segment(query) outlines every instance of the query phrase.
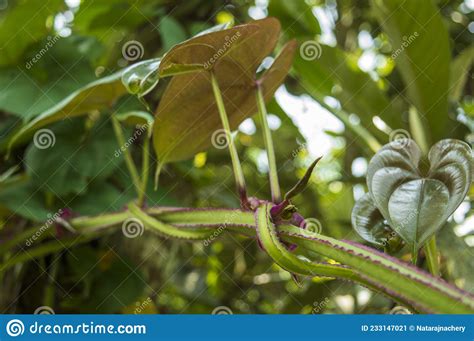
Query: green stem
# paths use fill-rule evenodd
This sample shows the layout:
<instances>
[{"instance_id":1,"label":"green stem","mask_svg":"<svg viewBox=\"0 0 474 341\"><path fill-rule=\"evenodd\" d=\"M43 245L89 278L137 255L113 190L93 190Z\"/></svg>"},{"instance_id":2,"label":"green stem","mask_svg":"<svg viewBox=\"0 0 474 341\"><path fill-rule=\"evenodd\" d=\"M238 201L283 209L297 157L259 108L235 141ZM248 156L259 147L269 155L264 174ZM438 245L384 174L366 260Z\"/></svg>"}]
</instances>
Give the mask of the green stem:
<instances>
[{"instance_id":1,"label":"green stem","mask_svg":"<svg viewBox=\"0 0 474 341\"><path fill-rule=\"evenodd\" d=\"M346 267L336 266L312 267L318 276L320 269L325 270L323 275L351 280L380 292L419 312L426 313L474 313L474 299L472 295L450 285L443 280L392 257L357 243L343 241L313 233L291 225L277 225L274 229L283 242L299 245L296 252L313 252L338 262ZM254 237L257 229L254 212L228 209L201 209L154 207L144 210L132 205L133 212L125 212L113 213L96 217L86 217L71 219L70 223L81 234L68 238L43 242L15 255L0 265L0 273L14 265L47 255L98 237L110 230L104 227L118 225L132 215L143 221L145 226L164 234L170 234L174 237L189 239L191 232L196 239L205 238L211 234L216 237L225 231ZM280 257L281 253L276 253L274 257ZM285 254L286 260L290 254ZM298 260L290 259L293 263ZM210 242L216 238L209 238Z\"/></svg>"},{"instance_id":2,"label":"green stem","mask_svg":"<svg viewBox=\"0 0 474 341\"><path fill-rule=\"evenodd\" d=\"M119 121L113 116L112 117L113 128L119 145L120 150L123 152L125 160L127 167L132 179L132 181L138 196L142 195L141 194L141 184L137 169L134 163L130 152L128 148L126 148L126 144L122 128Z\"/></svg>"},{"instance_id":3,"label":"green stem","mask_svg":"<svg viewBox=\"0 0 474 341\"><path fill-rule=\"evenodd\" d=\"M439 276L440 274L438 256L438 254L436 242L436 237L434 236L429 239L429 241L425 244L424 249L425 253L427 262L428 264L428 268L433 275L435 276Z\"/></svg>"},{"instance_id":4,"label":"green stem","mask_svg":"<svg viewBox=\"0 0 474 341\"><path fill-rule=\"evenodd\" d=\"M418 250L415 246L414 249L413 248L411 256L412 264L415 266L417 266L418 258Z\"/></svg>"},{"instance_id":5,"label":"green stem","mask_svg":"<svg viewBox=\"0 0 474 341\"><path fill-rule=\"evenodd\" d=\"M276 161L273 142L270 129L269 129L267 117L267 112L263 95L261 87L259 86L256 93L258 109L260 119L263 132L264 141L267 154L268 161L269 167L269 176L272 198L273 203L279 203L281 200L281 192L279 184L278 177Z\"/></svg>"},{"instance_id":6,"label":"green stem","mask_svg":"<svg viewBox=\"0 0 474 341\"><path fill-rule=\"evenodd\" d=\"M142 165L141 188L138 199L138 205L141 206L143 205L145 198L149 175L149 162L150 158L149 155L150 143L150 139L149 132L150 126L148 126L146 135L143 143L142 156Z\"/></svg>"},{"instance_id":7,"label":"green stem","mask_svg":"<svg viewBox=\"0 0 474 341\"><path fill-rule=\"evenodd\" d=\"M220 89L216 78L213 72L211 72L211 81L214 94L220 117L222 124L226 137L231 158L232 162L233 168L236 184L240 197L242 206L247 206L247 198L245 181L237 150L232 137L231 134L230 126L224 103Z\"/></svg>"}]
</instances>

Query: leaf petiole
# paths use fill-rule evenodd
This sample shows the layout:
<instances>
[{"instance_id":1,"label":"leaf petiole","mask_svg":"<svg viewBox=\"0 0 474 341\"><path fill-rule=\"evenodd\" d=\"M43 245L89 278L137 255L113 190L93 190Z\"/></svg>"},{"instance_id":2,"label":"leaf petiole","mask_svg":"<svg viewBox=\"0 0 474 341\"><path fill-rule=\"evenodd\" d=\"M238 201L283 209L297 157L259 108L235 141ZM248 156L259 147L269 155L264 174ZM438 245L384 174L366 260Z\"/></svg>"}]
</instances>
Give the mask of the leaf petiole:
<instances>
[{"instance_id":1,"label":"leaf petiole","mask_svg":"<svg viewBox=\"0 0 474 341\"><path fill-rule=\"evenodd\" d=\"M123 152L126 164L132 179L133 184L138 195L140 198L142 189L141 186L141 182L138 173L137 169L133 161L130 151L126 147L125 149L126 144L122 128L118 119L113 115L111 118L115 135L119 144L119 147Z\"/></svg>"},{"instance_id":2,"label":"leaf petiole","mask_svg":"<svg viewBox=\"0 0 474 341\"><path fill-rule=\"evenodd\" d=\"M435 276L439 276L440 274L438 257L438 253L436 243L436 237L433 235L426 243L424 247L424 249L428 266L429 271Z\"/></svg>"},{"instance_id":3,"label":"leaf petiole","mask_svg":"<svg viewBox=\"0 0 474 341\"><path fill-rule=\"evenodd\" d=\"M281 192L279 184L275 155L273 142L270 129L268 125L267 112L263 95L262 90L258 85L256 93L258 109L260 119L262 127L265 146L266 149L269 167L269 176L272 198L273 203L279 203L281 200Z\"/></svg>"},{"instance_id":4,"label":"leaf petiole","mask_svg":"<svg viewBox=\"0 0 474 341\"><path fill-rule=\"evenodd\" d=\"M230 126L227 114L225 109L224 102L222 96L215 74L211 71L211 82L214 94L220 117L224 131L226 137L231 158L236 183L237 187L240 197L242 207L247 207L247 197L245 181L242 169L235 144L231 135Z\"/></svg>"}]
</instances>

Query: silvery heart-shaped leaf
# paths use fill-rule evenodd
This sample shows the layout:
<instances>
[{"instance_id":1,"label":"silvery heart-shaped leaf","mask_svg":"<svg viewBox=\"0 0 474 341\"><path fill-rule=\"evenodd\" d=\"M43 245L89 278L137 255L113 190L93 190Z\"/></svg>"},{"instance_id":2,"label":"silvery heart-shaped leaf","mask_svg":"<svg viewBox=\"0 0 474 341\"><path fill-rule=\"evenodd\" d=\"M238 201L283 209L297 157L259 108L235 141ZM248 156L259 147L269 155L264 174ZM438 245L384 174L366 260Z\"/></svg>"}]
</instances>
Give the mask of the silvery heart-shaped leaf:
<instances>
[{"instance_id":1,"label":"silvery heart-shaped leaf","mask_svg":"<svg viewBox=\"0 0 474 341\"><path fill-rule=\"evenodd\" d=\"M431 164L429 175L430 178L437 179L444 183L448 188L450 196L445 218L446 220L462 202L469 190L473 178L472 173L474 169L474 162L471 149L468 144L458 140L446 139L435 144L431 149L428 156Z\"/></svg>"},{"instance_id":2,"label":"silvery heart-shaped leaf","mask_svg":"<svg viewBox=\"0 0 474 341\"><path fill-rule=\"evenodd\" d=\"M358 234L365 240L369 242L383 247L387 241L387 227L384 223L384 218L375 205L370 194L367 193L357 201L353 209L351 216L352 225Z\"/></svg>"},{"instance_id":3,"label":"silvery heart-shaped leaf","mask_svg":"<svg viewBox=\"0 0 474 341\"><path fill-rule=\"evenodd\" d=\"M415 176L419 174L418 167L421 157L421 151L414 141L410 139L407 139L402 142L398 141L394 141L382 147L371 160L368 166L367 175L367 184L370 192L372 190L373 176L379 170L385 167L390 167L399 168L406 171L408 176L408 172Z\"/></svg>"},{"instance_id":4,"label":"silvery heart-shaped leaf","mask_svg":"<svg viewBox=\"0 0 474 341\"><path fill-rule=\"evenodd\" d=\"M371 194L375 204L380 210L383 216L391 223L388 207L390 197L397 188L399 186L405 182L415 179L416 175L405 169L394 167L386 167L378 169L373 175L371 183Z\"/></svg>"},{"instance_id":5,"label":"silvery heart-shaped leaf","mask_svg":"<svg viewBox=\"0 0 474 341\"><path fill-rule=\"evenodd\" d=\"M419 179L405 183L396 189L390 198L388 207L392 225L391 226L411 247L413 250L417 250L422 244L444 224L444 217L449 198L449 193L448 189L441 181L432 179Z\"/></svg>"},{"instance_id":6,"label":"silvery heart-shaped leaf","mask_svg":"<svg viewBox=\"0 0 474 341\"><path fill-rule=\"evenodd\" d=\"M462 202L471 186L474 163L471 148L465 142L449 139L438 142L431 148L427 159L422 157L420 150L414 141L408 139L389 143L379 150L369 163L367 174L367 183L373 204L388 223L415 251L441 228L445 222ZM354 207L355 215L369 214L373 217L374 212L367 208L363 211L361 207L367 206L367 200L363 200ZM353 220L354 228L360 233L361 218L357 221ZM429 171L425 165L425 160L430 162Z\"/></svg>"}]
</instances>

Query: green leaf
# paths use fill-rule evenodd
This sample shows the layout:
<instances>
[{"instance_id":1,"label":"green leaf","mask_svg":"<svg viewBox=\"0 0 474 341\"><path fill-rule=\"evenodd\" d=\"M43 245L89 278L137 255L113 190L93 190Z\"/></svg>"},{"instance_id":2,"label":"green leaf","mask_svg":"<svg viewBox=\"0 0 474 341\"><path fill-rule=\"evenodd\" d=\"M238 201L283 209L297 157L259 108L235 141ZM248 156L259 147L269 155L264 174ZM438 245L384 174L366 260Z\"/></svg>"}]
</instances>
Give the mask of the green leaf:
<instances>
[{"instance_id":1,"label":"green leaf","mask_svg":"<svg viewBox=\"0 0 474 341\"><path fill-rule=\"evenodd\" d=\"M471 47L464 50L456 57L451 65L450 84L450 96L449 96L452 101L459 101L463 93L464 87L468 78L470 70L474 62L474 47Z\"/></svg>"},{"instance_id":2,"label":"green leaf","mask_svg":"<svg viewBox=\"0 0 474 341\"><path fill-rule=\"evenodd\" d=\"M153 134L155 150L161 163L184 160L211 146L213 133L222 128L211 85L210 73L205 71L174 75L160 101L155 120ZM279 25L275 19L265 19L247 24L253 29L258 25L259 30L247 37L248 31L246 26L237 26L231 29L217 32L189 40L182 48L188 51L184 54L171 51L164 57L160 66L167 72L172 69L198 65L204 65L206 56L189 48L191 46L210 46L206 45L196 45L194 41L209 41L211 35L225 41L225 36L231 36L231 32L241 32L238 45L234 46L218 59L213 67L223 98L231 129L235 129L243 120L257 112L255 97L255 73L262 60L272 51L279 33ZM265 74L261 83L264 93L264 97L267 102L284 79L285 71L290 67L294 46L291 42L284 50ZM256 46L266 46L257 49ZM248 71L242 73L242 68Z\"/></svg>"},{"instance_id":3,"label":"green leaf","mask_svg":"<svg viewBox=\"0 0 474 341\"><path fill-rule=\"evenodd\" d=\"M161 18L159 23L158 30L161 38L164 51L167 51L175 45L185 40L187 35L182 25L171 16L167 14L162 18Z\"/></svg>"},{"instance_id":4,"label":"green leaf","mask_svg":"<svg viewBox=\"0 0 474 341\"><path fill-rule=\"evenodd\" d=\"M122 72L118 72L93 82L79 89L71 94L55 106L44 112L21 128L11 139L9 144L9 148L13 147L17 144L31 136L34 132L43 127L66 118L70 118L105 109L111 107L118 98L127 92L121 81Z\"/></svg>"},{"instance_id":5,"label":"green leaf","mask_svg":"<svg viewBox=\"0 0 474 341\"><path fill-rule=\"evenodd\" d=\"M48 209L45 202L44 194L36 189L37 188L32 181L23 181L23 182L1 190L0 193L0 207L6 208L15 214L24 217L33 221L43 222L47 220L49 216L55 214L55 210Z\"/></svg>"},{"instance_id":6,"label":"green leaf","mask_svg":"<svg viewBox=\"0 0 474 341\"><path fill-rule=\"evenodd\" d=\"M24 60L18 60L18 66L0 68L0 109L4 110L21 118L25 121L30 120L60 102L68 95L96 79L92 62L91 54L98 49L97 42L91 38L73 36L65 38L57 36L50 36L31 46L24 56ZM84 56L78 60L77 55Z\"/></svg>"},{"instance_id":7,"label":"green leaf","mask_svg":"<svg viewBox=\"0 0 474 341\"><path fill-rule=\"evenodd\" d=\"M35 183L45 191L51 192L57 196L84 192L90 181L98 179L105 179L114 172L123 160L122 154L116 141L114 133L109 124L98 123L88 132L80 120L63 121L56 126L41 132L48 135L51 141L49 149L44 146L40 148L35 145L41 142L40 133L33 144L32 142L26 151L25 162L27 173Z\"/></svg>"},{"instance_id":8,"label":"green leaf","mask_svg":"<svg viewBox=\"0 0 474 341\"><path fill-rule=\"evenodd\" d=\"M395 61L397 69L403 78L410 103L415 106L431 132L433 140L437 140L446 136L451 130L448 115L449 71L451 59L450 55L449 36L441 15L434 1L428 0L410 1L388 0L372 0L372 7L375 14L383 29L388 36L393 49L392 57ZM426 56L433 56L431 59Z\"/></svg>"},{"instance_id":9,"label":"green leaf","mask_svg":"<svg viewBox=\"0 0 474 341\"><path fill-rule=\"evenodd\" d=\"M15 64L30 45L41 40L42 37L46 36L48 32L51 32L51 28L48 28L46 22L48 17L59 13L64 6L63 0L49 0L45 1L35 1L31 2L25 1L7 1L7 9L0 12L0 66Z\"/></svg>"},{"instance_id":10,"label":"green leaf","mask_svg":"<svg viewBox=\"0 0 474 341\"><path fill-rule=\"evenodd\" d=\"M308 2L304 0L295 0L291 1L279 0L270 0L268 8L269 15L279 18L283 28L283 32L290 37L300 38L303 37L315 37L316 35L322 33L318 22L312 11L313 5L308 4Z\"/></svg>"}]
</instances>

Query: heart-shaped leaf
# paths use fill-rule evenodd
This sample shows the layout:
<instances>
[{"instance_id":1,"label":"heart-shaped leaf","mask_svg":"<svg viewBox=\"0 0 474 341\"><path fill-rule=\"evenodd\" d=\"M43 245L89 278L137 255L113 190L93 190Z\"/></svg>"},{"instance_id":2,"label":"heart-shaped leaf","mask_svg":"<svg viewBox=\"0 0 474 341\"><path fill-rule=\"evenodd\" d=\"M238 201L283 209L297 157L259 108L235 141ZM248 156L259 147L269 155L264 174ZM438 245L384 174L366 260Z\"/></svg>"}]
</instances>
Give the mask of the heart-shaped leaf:
<instances>
[{"instance_id":1,"label":"heart-shaped leaf","mask_svg":"<svg viewBox=\"0 0 474 341\"><path fill-rule=\"evenodd\" d=\"M365 240L374 244L381 246L385 245L387 241L387 228L384 222L384 218L375 205L369 193L367 193L357 201L353 209L351 216L352 225L359 235Z\"/></svg>"},{"instance_id":2,"label":"heart-shaped leaf","mask_svg":"<svg viewBox=\"0 0 474 341\"><path fill-rule=\"evenodd\" d=\"M154 145L158 158L161 163L184 160L211 146L213 133L222 128L210 81L210 73L205 71L174 75L161 100L157 113L154 126ZM296 46L294 42L287 43L270 68L264 74L260 80L255 81L255 72L260 63L273 50L274 44L263 49L256 48L269 41L275 43L279 33L279 25L275 19L266 19L253 22L249 25L257 25L261 28L243 43L218 59L212 70L216 77L221 90L231 129L235 129L243 120L257 112L255 92L257 86L261 86L266 102L272 97L274 92L283 81L290 68ZM244 53L247 49L258 50L258 53ZM165 55L161 65L165 65Z\"/></svg>"},{"instance_id":3,"label":"heart-shaped leaf","mask_svg":"<svg viewBox=\"0 0 474 341\"><path fill-rule=\"evenodd\" d=\"M374 215L373 207L368 204L373 204L388 223L415 251L443 226L445 222L461 203L468 192L472 179L474 164L471 148L466 143L457 140L447 139L439 142L432 147L428 155L430 166L429 171L424 171L421 152L413 140L395 141L388 144L379 150L369 163L367 175L367 183L371 200L364 197L355 207L353 213L359 219L353 220L354 229L364 238L364 231L372 229L363 224L367 221L362 218L365 213L368 219Z\"/></svg>"},{"instance_id":4,"label":"heart-shaped leaf","mask_svg":"<svg viewBox=\"0 0 474 341\"><path fill-rule=\"evenodd\" d=\"M440 181L432 179L418 179L403 184L394 191L390 198L388 208L391 221L391 226L415 251L424 244L430 236L434 234L444 223L445 210L449 199L449 192L446 186Z\"/></svg>"},{"instance_id":5,"label":"heart-shaped leaf","mask_svg":"<svg viewBox=\"0 0 474 341\"><path fill-rule=\"evenodd\" d=\"M164 56L159 69L160 76L163 77L185 73L215 69L221 60L226 59L231 59L241 65L241 72L247 73L247 76L252 77L256 69L264 58L272 51L275 46L280 30L280 24L275 18L267 18L219 31L213 31L209 33L196 36L180 44L176 45Z\"/></svg>"}]
</instances>

